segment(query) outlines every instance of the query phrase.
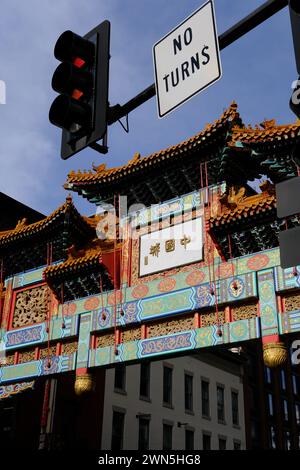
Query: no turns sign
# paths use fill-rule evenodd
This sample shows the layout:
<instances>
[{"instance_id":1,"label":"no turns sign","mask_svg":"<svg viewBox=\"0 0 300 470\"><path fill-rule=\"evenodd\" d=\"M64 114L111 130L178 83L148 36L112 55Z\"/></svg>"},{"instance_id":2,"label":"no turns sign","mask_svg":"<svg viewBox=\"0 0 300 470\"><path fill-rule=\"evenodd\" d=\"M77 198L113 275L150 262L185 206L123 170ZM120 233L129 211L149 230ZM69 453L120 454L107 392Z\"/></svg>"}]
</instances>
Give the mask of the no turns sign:
<instances>
[{"instance_id":1,"label":"no turns sign","mask_svg":"<svg viewBox=\"0 0 300 470\"><path fill-rule=\"evenodd\" d=\"M210 0L154 45L153 52L155 79L158 110L159 117L162 117L216 81L221 77L221 67L217 32L214 11L213 1Z\"/></svg>"}]
</instances>

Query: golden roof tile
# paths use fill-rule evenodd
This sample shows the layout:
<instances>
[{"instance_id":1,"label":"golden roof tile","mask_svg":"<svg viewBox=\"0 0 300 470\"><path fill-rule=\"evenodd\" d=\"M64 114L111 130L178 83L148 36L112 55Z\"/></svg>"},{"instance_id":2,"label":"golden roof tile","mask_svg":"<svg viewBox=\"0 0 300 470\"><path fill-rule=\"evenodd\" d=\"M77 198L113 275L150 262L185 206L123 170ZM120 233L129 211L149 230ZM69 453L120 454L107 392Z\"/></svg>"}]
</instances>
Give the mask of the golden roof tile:
<instances>
[{"instance_id":1,"label":"golden roof tile","mask_svg":"<svg viewBox=\"0 0 300 470\"><path fill-rule=\"evenodd\" d=\"M65 203L58 208L52 213L48 216L41 220L31 224L27 225L26 220L19 221L14 229L8 230L0 232L0 246L19 239L36 234L47 228L59 215L64 214L68 211L71 210L76 218L85 224L88 228L89 226L84 217L82 217L75 207L72 200L71 196L67 196Z\"/></svg>"},{"instance_id":2,"label":"golden roof tile","mask_svg":"<svg viewBox=\"0 0 300 470\"><path fill-rule=\"evenodd\" d=\"M230 188L228 192L220 196L219 201L221 205L221 211L210 216L209 219L210 226L218 226L229 223L232 221L253 215L262 212L276 208L276 201L275 186L269 181L265 179L260 185L262 192L251 196L246 196L246 191L244 187L236 189L234 187Z\"/></svg>"},{"instance_id":3,"label":"golden roof tile","mask_svg":"<svg viewBox=\"0 0 300 470\"><path fill-rule=\"evenodd\" d=\"M72 171L70 172L65 187L67 189L71 187L73 183L83 183L108 182L120 177L148 166L149 165L157 164L161 161L182 153L191 148L206 140L206 138L211 137L218 129L223 127L228 122L240 119L236 103L232 102L228 109L224 111L222 115L219 119L215 120L213 124L207 124L203 130L194 136L176 145L171 146L166 149L153 153L147 156L143 157L137 152L127 164L117 167L107 169L105 163L98 166L93 165L94 173L79 170L78 172Z\"/></svg>"}]
</instances>

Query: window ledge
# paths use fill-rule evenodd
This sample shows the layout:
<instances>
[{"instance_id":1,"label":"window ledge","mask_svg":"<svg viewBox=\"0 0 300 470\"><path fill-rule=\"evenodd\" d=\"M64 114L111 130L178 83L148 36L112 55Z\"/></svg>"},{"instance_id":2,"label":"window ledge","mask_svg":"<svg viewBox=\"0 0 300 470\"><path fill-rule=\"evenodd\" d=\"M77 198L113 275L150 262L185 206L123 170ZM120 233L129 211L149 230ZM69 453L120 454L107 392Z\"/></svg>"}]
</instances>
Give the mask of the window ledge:
<instances>
[{"instance_id":1,"label":"window ledge","mask_svg":"<svg viewBox=\"0 0 300 470\"><path fill-rule=\"evenodd\" d=\"M202 413L202 418L207 420L211 421L211 416L209 415L203 415Z\"/></svg>"},{"instance_id":2,"label":"window ledge","mask_svg":"<svg viewBox=\"0 0 300 470\"><path fill-rule=\"evenodd\" d=\"M139 398L140 400L151 403L153 401L148 397L140 395Z\"/></svg>"},{"instance_id":3,"label":"window ledge","mask_svg":"<svg viewBox=\"0 0 300 470\"><path fill-rule=\"evenodd\" d=\"M170 409L174 409L173 405L165 402L163 402L162 406Z\"/></svg>"},{"instance_id":4,"label":"window ledge","mask_svg":"<svg viewBox=\"0 0 300 470\"><path fill-rule=\"evenodd\" d=\"M114 393L117 393L122 395L127 396L127 392L126 391L122 389L114 388Z\"/></svg>"}]
</instances>

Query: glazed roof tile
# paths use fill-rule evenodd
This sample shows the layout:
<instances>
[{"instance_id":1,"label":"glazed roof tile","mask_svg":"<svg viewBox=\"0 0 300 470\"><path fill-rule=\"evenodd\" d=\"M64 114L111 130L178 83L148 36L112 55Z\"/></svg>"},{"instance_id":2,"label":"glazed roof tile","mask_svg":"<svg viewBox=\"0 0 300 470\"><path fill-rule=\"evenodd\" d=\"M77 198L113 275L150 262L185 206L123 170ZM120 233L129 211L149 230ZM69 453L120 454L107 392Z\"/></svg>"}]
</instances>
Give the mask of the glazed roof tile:
<instances>
[{"instance_id":1,"label":"glazed roof tile","mask_svg":"<svg viewBox=\"0 0 300 470\"><path fill-rule=\"evenodd\" d=\"M71 171L68 176L67 182L65 188L71 189L73 183L78 184L91 184L99 182L106 183L126 175L143 169L159 163L164 160L177 155L182 154L208 140L216 133L218 129L225 128L226 124L233 121L240 121L239 113L237 111L237 105L234 101L227 110L223 113L221 117L212 124L207 124L203 130L194 136L178 144L151 154L145 157L141 157L137 152L132 159L126 164L122 166L107 169L105 164L93 167L94 173L92 170L86 171Z\"/></svg>"},{"instance_id":2,"label":"glazed roof tile","mask_svg":"<svg viewBox=\"0 0 300 470\"><path fill-rule=\"evenodd\" d=\"M65 272L75 271L78 270L84 266L97 262L101 263L101 249L95 250L97 249L93 249L87 251L84 256L76 258L71 258L62 263L57 264L47 267L44 272L44 277L45 279L53 277L57 274L61 274Z\"/></svg>"},{"instance_id":3,"label":"glazed roof tile","mask_svg":"<svg viewBox=\"0 0 300 470\"><path fill-rule=\"evenodd\" d=\"M248 197L244 198L234 209L223 209L220 214L214 215L209 218L209 222L211 227L217 227L222 225L229 224L234 221L240 220L245 218L250 217L256 214L262 213L276 208L276 198L275 194L270 194L266 192L264 192Z\"/></svg>"},{"instance_id":4,"label":"glazed roof tile","mask_svg":"<svg viewBox=\"0 0 300 470\"><path fill-rule=\"evenodd\" d=\"M67 182L65 185L65 189L73 189L77 186L93 184L107 184L126 176L161 163L164 160L183 154L197 146L199 148L210 141L219 129L226 129L226 125L231 124L227 145L233 147L245 146L260 143L270 143L281 140L287 141L300 135L300 121L293 124L285 125L277 125L274 119L263 121L260 125L244 127L241 123L241 119L237 110L237 105L234 101L220 118L212 124L208 124L203 130L194 136L178 144L151 154L142 158L138 152L127 164L114 168L106 168L106 164L102 164L98 166L93 166L93 170L85 171L71 171L68 176Z\"/></svg>"},{"instance_id":5,"label":"glazed roof tile","mask_svg":"<svg viewBox=\"0 0 300 470\"><path fill-rule=\"evenodd\" d=\"M46 229L51 225L61 216L69 211L72 215L81 225L85 226L86 230L92 233L92 229L91 225L87 222L85 217L81 216L75 207L73 203L72 199L69 195L66 199L65 203L58 208L52 213L47 217L37 222L27 225L26 223L26 219L19 221L16 227L10 230L0 232L0 246L29 236L34 235Z\"/></svg>"},{"instance_id":6,"label":"glazed roof tile","mask_svg":"<svg viewBox=\"0 0 300 470\"><path fill-rule=\"evenodd\" d=\"M284 139L286 140L296 138L294 137L300 136L300 120L295 123L286 125L276 125L276 121L274 120L264 121L260 124L261 128L257 125L253 128L251 125L246 128L241 128L235 125L232 130L232 137L230 145L235 145L236 142L242 142L243 144L260 143L265 144Z\"/></svg>"}]
</instances>

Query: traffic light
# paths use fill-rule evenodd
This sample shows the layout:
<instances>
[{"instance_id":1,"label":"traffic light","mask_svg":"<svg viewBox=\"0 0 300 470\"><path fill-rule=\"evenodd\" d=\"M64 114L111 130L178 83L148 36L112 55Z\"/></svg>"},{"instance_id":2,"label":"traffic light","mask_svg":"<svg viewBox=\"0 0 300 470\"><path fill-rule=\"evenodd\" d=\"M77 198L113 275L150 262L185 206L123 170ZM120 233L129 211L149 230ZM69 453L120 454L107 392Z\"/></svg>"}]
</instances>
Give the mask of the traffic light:
<instances>
[{"instance_id":1,"label":"traffic light","mask_svg":"<svg viewBox=\"0 0 300 470\"><path fill-rule=\"evenodd\" d=\"M289 0L289 6L291 25L293 39L295 58L298 75L300 75L300 0ZM300 78L294 82L293 87L293 91L292 96L290 100L290 108L296 116L300 119Z\"/></svg>"},{"instance_id":2,"label":"traffic light","mask_svg":"<svg viewBox=\"0 0 300 470\"><path fill-rule=\"evenodd\" d=\"M289 0L289 7L291 24L295 56L296 64L298 75L300 75L300 4L299 0Z\"/></svg>"},{"instance_id":3,"label":"traffic light","mask_svg":"<svg viewBox=\"0 0 300 470\"><path fill-rule=\"evenodd\" d=\"M300 177L295 177L276 184L277 214L278 219L286 219L286 228L287 226L287 218L291 216L295 216L300 213ZM284 269L296 266L300 264L300 252L299 248L300 240L300 225L292 228L287 228L284 230L279 232L279 242L281 266Z\"/></svg>"},{"instance_id":4,"label":"traffic light","mask_svg":"<svg viewBox=\"0 0 300 470\"><path fill-rule=\"evenodd\" d=\"M105 137L107 127L109 67L110 21L105 21L82 37L71 31L66 31L58 38L54 50L54 55L61 63L54 72L52 80L52 88L59 94L52 103L49 113L49 119L51 123L62 129L61 158L66 159L88 146L98 147L103 153L107 150L105 146L98 146L97 141Z\"/></svg>"}]
</instances>

